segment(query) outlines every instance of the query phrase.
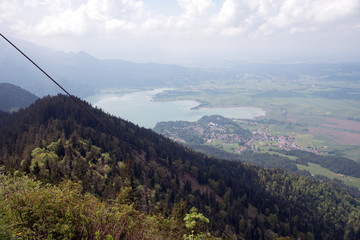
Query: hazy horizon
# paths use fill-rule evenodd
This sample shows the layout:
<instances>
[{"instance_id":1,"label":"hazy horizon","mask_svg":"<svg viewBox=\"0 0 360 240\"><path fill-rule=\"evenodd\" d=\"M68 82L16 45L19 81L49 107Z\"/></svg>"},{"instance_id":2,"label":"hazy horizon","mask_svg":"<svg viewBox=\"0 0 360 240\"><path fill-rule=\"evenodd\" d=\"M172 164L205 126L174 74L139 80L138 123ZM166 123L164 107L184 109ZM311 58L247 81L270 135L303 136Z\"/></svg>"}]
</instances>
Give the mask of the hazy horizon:
<instances>
[{"instance_id":1,"label":"hazy horizon","mask_svg":"<svg viewBox=\"0 0 360 240\"><path fill-rule=\"evenodd\" d=\"M184 0L139 1L135 0L86 0L74 1L60 0L56 1L44 0L2 0L0 4L0 25L2 33L9 38L19 39L66 52L77 52L84 51L99 59L120 59L140 63L146 62L176 64L191 66L215 66L236 63L250 63L339 62L360 62L360 0L309 0L305 1L289 0L276 1L266 0L224 0L200 0L196 1Z\"/></svg>"}]
</instances>

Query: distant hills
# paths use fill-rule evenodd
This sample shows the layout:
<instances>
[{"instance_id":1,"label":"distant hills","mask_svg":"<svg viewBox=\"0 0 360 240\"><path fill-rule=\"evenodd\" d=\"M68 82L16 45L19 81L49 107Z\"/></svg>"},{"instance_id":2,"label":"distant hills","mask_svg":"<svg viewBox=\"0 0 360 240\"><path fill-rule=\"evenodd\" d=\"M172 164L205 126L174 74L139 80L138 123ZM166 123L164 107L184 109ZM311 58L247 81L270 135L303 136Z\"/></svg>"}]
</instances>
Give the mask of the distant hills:
<instances>
[{"instance_id":1,"label":"distant hills","mask_svg":"<svg viewBox=\"0 0 360 240\"><path fill-rule=\"evenodd\" d=\"M58 185L64 192L77 186L62 181L67 180L77 183L83 190L99 200L90 200L100 206L100 200L119 207L111 209L124 209L118 219L128 218L134 215L134 211L126 211L130 208L145 215L156 214L159 218L152 218L151 222L156 223L159 229L167 232L157 239L182 239L186 231L180 227L191 203L181 201L184 194L199 208L236 239L295 239L360 239L360 201L357 196L334 182L320 181L290 173L280 169L269 169L239 162L222 160L192 151L148 129L141 128L131 123L107 114L83 102L85 107L120 137L121 141L113 137L96 121L92 118L67 96L60 95L52 97L48 96L39 100L26 109L12 114L0 112L0 180L4 174L28 181L24 174L42 182L44 186ZM60 236L63 229L58 224L66 224L67 234L73 238L80 238L84 232L103 236L106 227L100 227L109 220L102 221L91 218L95 222L90 229L82 219L90 216L62 214L63 204L60 209L52 197L42 197L40 205L27 204L28 200L37 202L37 196L48 196L48 190L35 188L33 193L26 187L27 201L19 201L15 193L14 198L4 198L5 194L0 194L0 206L4 226L7 232L42 236L49 233L37 230L46 216L57 216L44 227L51 229L51 236ZM80 196L65 203L71 207L90 198ZM93 215L105 215L103 219L112 219L113 213L103 208ZM145 165L133 151L144 157L145 161L164 178L161 178ZM208 228L214 235L221 236L221 232L214 225ZM172 183L183 195L171 188L163 179ZM15 188L21 198L23 194L20 186ZM6 207L2 204L10 201L12 208ZM15 225L10 223L16 220L25 222ZM4 184L0 184L0 193L3 191ZM42 214L43 210L46 205L46 215ZM136 234L136 232L126 232L123 234ZM57 193L58 197L67 195ZM80 228L88 231L76 231ZM168 220L161 220L160 215ZM26 224L31 220L32 225ZM10 179L6 182L14 182Z\"/></svg>"},{"instance_id":2,"label":"distant hills","mask_svg":"<svg viewBox=\"0 0 360 240\"><path fill-rule=\"evenodd\" d=\"M6 111L7 112L11 112L19 110L21 108L25 108L36 101L38 97L28 91L25 90L19 87L9 83L0 83L0 110Z\"/></svg>"},{"instance_id":3,"label":"distant hills","mask_svg":"<svg viewBox=\"0 0 360 240\"><path fill-rule=\"evenodd\" d=\"M342 79L346 78L352 80L352 75L344 76L341 71L345 69L349 72L358 71L360 64L308 64L304 63L300 64L233 64L231 68L220 67L216 68L193 68L170 64L136 63L121 60L111 59L104 60L95 58L84 52L74 53L67 53L43 47L40 47L28 42L18 40L14 40L15 44L56 80L74 95L82 97L90 96L105 88L124 88L167 87L190 86L202 81L231 80L237 80L238 76L247 73L265 76L277 77L285 80L298 80L298 76L305 75L317 76L325 79L331 73L333 79L335 74ZM52 95L62 92L59 88L49 80L37 69L5 41L0 41L0 81L12 83L32 92L38 96Z\"/></svg>"},{"instance_id":4,"label":"distant hills","mask_svg":"<svg viewBox=\"0 0 360 240\"><path fill-rule=\"evenodd\" d=\"M140 64L119 60L101 60L91 56L84 52L74 53L67 53L37 46L28 42L16 40L15 44L57 81L61 84L73 94L82 97L91 95L105 88L132 88L166 86L175 86L178 84L185 84L190 80L197 79L201 80L209 76L208 73L200 71L196 69L182 67L177 65L157 64ZM19 53L6 42L0 40L0 81L10 82L30 91L39 96L43 96L49 94L53 95L62 92L59 88L44 76L41 72Z\"/></svg>"}]
</instances>

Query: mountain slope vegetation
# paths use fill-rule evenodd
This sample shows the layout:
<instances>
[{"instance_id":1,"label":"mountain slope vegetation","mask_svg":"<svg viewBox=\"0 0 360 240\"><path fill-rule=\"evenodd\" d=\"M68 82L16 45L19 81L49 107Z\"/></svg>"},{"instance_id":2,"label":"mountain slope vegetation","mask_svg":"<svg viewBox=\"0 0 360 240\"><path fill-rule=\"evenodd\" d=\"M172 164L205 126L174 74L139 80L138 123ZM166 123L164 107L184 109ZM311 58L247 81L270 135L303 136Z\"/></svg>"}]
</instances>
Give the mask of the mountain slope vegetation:
<instances>
[{"instance_id":1,"label":"mountain slope vegetation","mask_svg":"<svg viewBox=\"0 0 360 240\"><path fill-rule=\"evenodd\" d=\"M216 222L235 239L277 239L282 236L291 239L360 239L360 201L346 190L337 184L288 173L283 170L263 168L244 163L217 159L195 152L151 131L105 113L99 109L93 108L84 101L83 104L122 140L115 138L68 97L61 95L53 97L44 97L28 108L12 114L0 112L0 162L5 178L2 189L7 189L11 181L11 176L18 176L22 179L34 177L44 186L43 192L50 191L50 186L60 186L60 190L55 187L51 191L66 191L66 181L76 183L82 194L86 194L98 204L112 204L120 198L123 204L128 204L133 210L120 212L130 217L134 214L144 214L144 221L154 215L164 217L153 221L159 223L165 221L162 235L176 232L167 239L181 239L186 232L185 228L177 227L193 204L189 202L183 203L182 194L199 209ZM33 233L41 222L41 218L34 218L34 223L22 227ZM143 164L142 160L128 148L128 144L154 169L162 176L160 177ZM12 214L19 219L27 213L25 208L18 208ZM69 238L75 239L82 236L78 230L69 228ZM208 229L214 236L221 236L221 231L211 224ZM100 233L101 218L98 226L88 230ZM6 194L0 194L0 203L7 202ZM59 221L68 221L67 215L59 214ZM162 178L164 178L179 190L181 194L169 186ZM11 215L4 206L1 210L4 216ZM56 211L56 207L49 204L49 212ZM104 207L99 213L103 214L107 211ZM129 232L143 230L130 229ZM88 239L96 239L94 235ZM102 234L100 239L106 239ZM70 203L76 200L70 199ZM40 208L46 203L46 199ZM81 195L80 199L86 198Z\"/></svg>"}]
</instances>

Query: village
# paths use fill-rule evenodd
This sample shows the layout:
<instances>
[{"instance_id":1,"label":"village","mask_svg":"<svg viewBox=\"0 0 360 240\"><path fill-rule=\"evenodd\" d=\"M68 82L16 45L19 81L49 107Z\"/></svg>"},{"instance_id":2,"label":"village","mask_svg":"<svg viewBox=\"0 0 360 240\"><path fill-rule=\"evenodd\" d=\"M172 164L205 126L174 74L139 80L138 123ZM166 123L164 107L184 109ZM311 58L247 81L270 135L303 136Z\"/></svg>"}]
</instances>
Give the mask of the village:
<instances>
[{"instance_id":1,"label":"village","mask_svg":"<svg viewBox=\"0 0 360 240\"><path fill-rule=\"evenodd\" d=\"M296 143L295 133L293 133L289 136L276 136L269 133L269 128L268 124L263 124L256 130L250 131L241 127L235 123L229 123L230 119L215 118L217 119L208 119L208 121L180 123L173 122L171 126L167 126L165 131L160 132L164 135L179 143L192 143L209 145L236 153L240 154L246 150L256 151L283 150L287 151L292 150L301 150L315 153L319 153L319 150L312 146L301 146ZM256 125L260 124L255 122L248 122L249 124Z\"/></svg>"},{"instance_id":2,"label":"village","mask_svg":"<svg viewBox=\"0 0 360 240\"><path fill-rule=\"evenodd\" d=\"M257 130L252 132L252 138L247 142L247 146L253 150L256 151L256 142L260 142L265 144L266 146L270 146L271 148L276 147L280 149L281 150L300 150L307 151L315 153L319 153L319 150L312 146L310 146L304 147L299 145L294 141L296 140L294 136L295 134L288 136L274 136L268 132L268 126L269 125L265 124Z\"/></svg>"}]
</instances>

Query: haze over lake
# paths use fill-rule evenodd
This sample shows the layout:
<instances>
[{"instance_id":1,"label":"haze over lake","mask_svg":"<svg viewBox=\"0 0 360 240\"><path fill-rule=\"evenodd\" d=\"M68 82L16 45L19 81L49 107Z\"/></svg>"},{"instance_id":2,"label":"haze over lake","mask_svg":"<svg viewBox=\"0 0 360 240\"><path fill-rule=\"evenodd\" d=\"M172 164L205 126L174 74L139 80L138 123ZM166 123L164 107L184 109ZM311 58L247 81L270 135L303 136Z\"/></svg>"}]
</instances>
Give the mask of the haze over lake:
<instances>
[{"instance_id":1,"label":"haze over lake","mask_svg":"<svg viewBox=\"0 0 360 240\"><path fill-rule=\"evenodd\" d=\"M167 90L162 88L148 91L141 91L129 93L104 93L95 95L85 99L93 105L98 107L114 115L130 121L143 127L150 128L154 128L157 122L166 121L175 121L179 120L188 121L195 121L206 115L213 115L218 114L228 118L251 119L265 115L265 111L257 107L226 107L208 108L192 109L195 107L199 106L199 102L191 100L183 100L163 102L152 101L153 96L161 92Z\"/></svg>"}]
</instances>

